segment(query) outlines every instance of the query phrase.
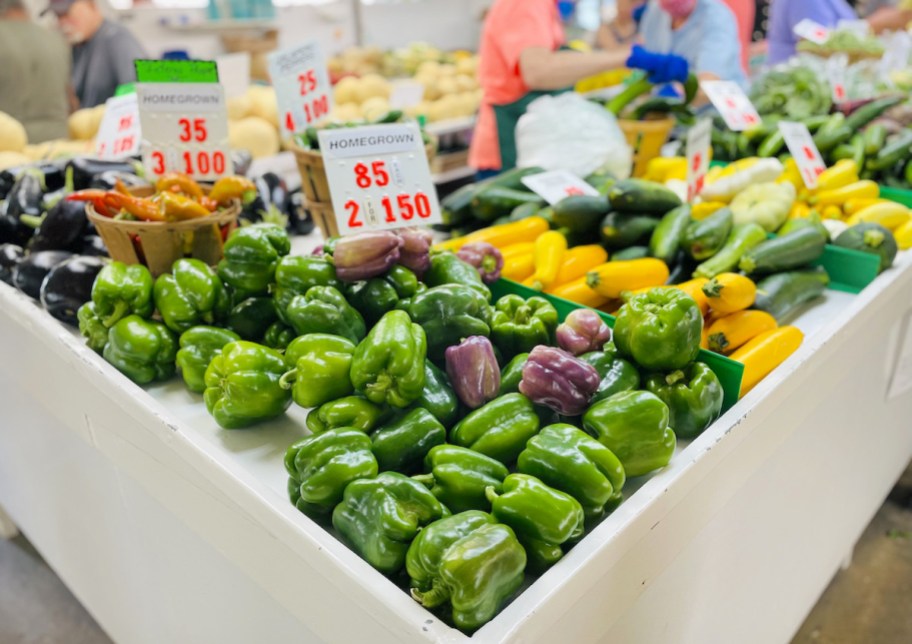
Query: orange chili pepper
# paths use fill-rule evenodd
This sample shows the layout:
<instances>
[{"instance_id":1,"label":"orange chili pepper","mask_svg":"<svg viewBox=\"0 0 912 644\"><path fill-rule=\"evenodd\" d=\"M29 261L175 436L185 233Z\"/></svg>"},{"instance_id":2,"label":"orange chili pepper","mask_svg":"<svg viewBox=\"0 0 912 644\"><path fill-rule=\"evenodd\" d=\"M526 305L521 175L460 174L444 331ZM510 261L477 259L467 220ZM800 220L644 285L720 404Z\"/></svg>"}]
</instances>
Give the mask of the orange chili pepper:
<instances>
[{"instance_id":1,"label":"orange chili pepper","mask_svg":"<svg viewBox=\"0 0 912 644\"><path fill-rule=\"evenodd\" d=\"M170 172L165 174L156 181L155 187L157 192L173 192L180 193L194 200L199 200L203 195L202 189L198 183L185 174L174 172Z\"/></svg>"},{"instance_id":2,"label":"orange chili pepper","mask_svg":"<svg viewBox=\"0 0 912 644\"><path fill-rule=\"evenodd\" d=\"M161 192L159 202L166 221L180 221L208 216L212 213L203 205L187 196L173 192Z\"/></svg>"},{"instance_id":3,"label":"orange chili pepper","mask_svg":"<svg viewBox=\"0 0 912 644\"><path fill-rule=\"evenodd\" d=\"M204 195L199 201L205 208L211 212L214 212L218 207L218 203L214 200Z\"/></svg>"},{"instance_id":4,"label":"orange chili pepper","mask_svg":"<svg viewBox=\"0 0 912 644\"><path fill-rule=\"evenodd\" d=\"M115 182L114 189L116 192L127 195L131 195L130 191L121 179L117 178Z\"/></svg>"},{"instance_id":5,"label":"orange chili pepper","mask_svg":"<svg viewBox=\"0 0 912 644\"><path fill-rule=\"evenodd\" d=\"M247 196L256 192L256 186L252 181L244 177L238 176L230 176L219 179L213 186L209 193L208 197L223 206L229 205L231 201L236 199L244 201Z\"/></svg>"},{"instance_id":6,"label":"orange chili pepper","mask_svg":"<svg viewBox=\"0 0 912 644\"><path fill-rule=\"evenodd\" d=\"M105 202L105 198L108 193L106 191L98 189L86 189L80 191L71 193L64 198L68 201L77 201L92 202L94 209L99 215L112 218L115 213L110 210Z\"/></svg>"},{"instance_id":7,"label":"orange chili pepper","mask_svg":"<svg viewBox=\"0 0 912 644\"><path fill-rule=\"evenodd\" d=\"M105 194L104 202L109 208L115 211L124 211L138 219L149 221L164 221L164 216L162 210L154 201L120 193L118 192L110 191Z\"/></svg>"}]
</instances>

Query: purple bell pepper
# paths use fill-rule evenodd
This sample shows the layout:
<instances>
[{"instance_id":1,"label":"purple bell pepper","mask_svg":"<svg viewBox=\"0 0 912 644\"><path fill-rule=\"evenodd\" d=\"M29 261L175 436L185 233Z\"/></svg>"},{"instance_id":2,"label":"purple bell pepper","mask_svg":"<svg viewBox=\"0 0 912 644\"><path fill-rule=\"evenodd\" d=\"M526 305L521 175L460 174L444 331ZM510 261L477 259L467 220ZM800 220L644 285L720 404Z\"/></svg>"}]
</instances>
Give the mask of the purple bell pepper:
<instances>
[{"instance_id":1,"label":"purple bell pepper","mask_svg":"<svg viewBox=\"0 0 912 644\"><path fill-rule=\"evenodd\" d=\"M578 309L571 312L562 324L557 327L556 334L557 342L560 348L576 356L593 351L600 351L611 338L611 330L600 316L594 311L587 309Z\"/></svg>"},{"instance_id":2,"label":"purple bell pepper","mask_svg":"<svg viewBox=\"0 0 912 644\"><path fill-rule=\"evenodd\" d=\"M413 271L420 279L430 266L430 249L433 242L433 236L429 230L416 228L399 229L398 234L403 241L398 262L403 266Z\"/></svg>"},{"instance_id":3,"label":"purple bell pepper","mask_svg":"<svg viewBox=\"0 0 912 644\"><path fill-rule=\"evenodd\" d=\"M458 258L471 265L477 269L483 281L488 285L500 278L504 263L503 255L499 249L487 242L474 242L462 246L457 253Z\"/></svg>"},{"instance_id":4,"label":"purple bell pepper","mask_svg":"<svg viewBox=\"0 0 912 644\"><path fill-rule=\"evenodd\" d=\"M346 282L365 280L385 274L399 260L403 241L398 235L389 231L370 231L340 238L335 245L333 256L337 277Z\"/></svg>"},{"instance_id":5,"label":"purple bell pepper","mask_svg":"<svg viewBox=\"0 0 912 644\"><path fill-rule=\"evenodd\" d=\"M500 370L490 340L483 336L470 336L457 345L448 347L445 352L446 370L453 388L459 399L470 409L476 409L497 396L500 388Z\"/></svg>"},{"instance_id":6,"label":"purple bell pepper","mask_svg":"<svg viewBox=\"0 0 912 644\"><path fill-rule=\"evenodd\" d=\"M534 403L544 405L565 416L576 416L583 413L587 408L600 383L600 376L595 368L561 349L540 344L531 351L522 370L522 378L519 385L519 391Z\"/></svg>"}]
</instances>

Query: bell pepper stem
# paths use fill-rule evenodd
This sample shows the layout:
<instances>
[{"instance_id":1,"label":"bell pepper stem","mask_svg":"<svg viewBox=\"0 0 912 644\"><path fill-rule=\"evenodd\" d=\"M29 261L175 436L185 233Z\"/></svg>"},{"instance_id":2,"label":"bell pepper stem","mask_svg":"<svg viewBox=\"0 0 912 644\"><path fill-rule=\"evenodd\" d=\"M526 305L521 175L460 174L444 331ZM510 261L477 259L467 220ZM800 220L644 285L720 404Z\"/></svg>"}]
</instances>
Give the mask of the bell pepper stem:
<instances>
[{"instance_id":1,"label":"bell pepper stem","mask_svg":"<svg viewBox=\"0 0 912 644\"><path fill-rule=\"evenodd\" d=\"M118 301L115 305L113 311L110 316L107 316L101 319L104 326L109 328L126 315L129 311L130 307L128 303L124 301Z\"/></svg>"},{"instance_id":2,"label":"bell pepper stem","mask_svg":"<svg viewBox=\"0 0 912 644\"><path fill-rule=\"evenodd\" d=\"M499 496L493 486L487 486L485 489L485 496L488 501L492 503L496 500Z\"/></svg>"},{"instance_id":3,"label":"bell pepper stem","mask_svg":"<svg viewBox=\"0 0 912 644\"><path fill-rule=\"evenodd\" d=\"M286 372L280 377L279 384L284 390L288 390L292 388L297 378L297 372L296 368Z\"/></svg>"},{"instance_id":4,"label":"bell pepper stem","mask_svg":"<svg viewBox=\"0 0 912 644\"><path fill-rule=\"evenodd\" d=\"M410 477L414 480L430 488L434 486L435 482L435 478L433 474L420 474Z\"/></svg>"},{"instance_id":5,"label":"bell pepper stem","mask_svg":"<svg viewBox=\"0 0 912 644\"><path fill-rule=\"evenodd\" d=\"M668 374L665 379L668 385L674 385L683 379L686 376L682 370L677 370Z\"/></svg>"},{"instance_id":6,"label":"bell pepper stem","mask_svg":"<svg viewBox=\"0 0 912 644\"><path fill-rule=\"evenodd\" d=\"M413 598L423 606L427 608L434 608L444 603L449 597L449 592L444 587L434 586L431 590L424 592L414 588L411 589L410 593Z\"/></svg>"}]
</instances>

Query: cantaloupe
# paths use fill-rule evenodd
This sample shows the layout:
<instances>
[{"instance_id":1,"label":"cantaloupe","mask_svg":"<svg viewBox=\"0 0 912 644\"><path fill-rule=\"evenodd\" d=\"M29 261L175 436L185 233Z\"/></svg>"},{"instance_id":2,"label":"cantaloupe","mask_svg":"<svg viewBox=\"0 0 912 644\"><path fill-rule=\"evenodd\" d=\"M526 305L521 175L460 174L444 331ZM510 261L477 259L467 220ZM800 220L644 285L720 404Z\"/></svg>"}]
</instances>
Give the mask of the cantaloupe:
<instances>
[{"instance_id":1,"label":"cantaloupe","mask_svg":"<svg viewBox=\"0 0 912 644\"><path fill-rule=\"evenodd\" d=\"M359 103L359 90L360 80L353 76L346 76L338 81L334 88L334 99L336 104L355 103Z\"/></svg>"},{"instance_id":2,"label":"cantaloupe","mask_svg":"<svg viewBox=\"0 0 912 644\"><path fill-rule=\"evenodd\" d=\"M256 116L250 116L245 118L228 122L229 146L234 149L247 149L254 158L259 158L274 155L278 153L280 146L279 136L274 126L266 120Z\"/></svg>"},{"instance_id":3,"label":"cantaloupe","mask_svg":"<svg viewBox=\"0 0 912 644\"><path fill-rule=\"evenodd\" d=\"M279 126L277 101L274 88L263 85L251 85L248 90L246 95L250 102L249 116L256 116L272 124L276 130Z\"/></svg>"}]
</instances>

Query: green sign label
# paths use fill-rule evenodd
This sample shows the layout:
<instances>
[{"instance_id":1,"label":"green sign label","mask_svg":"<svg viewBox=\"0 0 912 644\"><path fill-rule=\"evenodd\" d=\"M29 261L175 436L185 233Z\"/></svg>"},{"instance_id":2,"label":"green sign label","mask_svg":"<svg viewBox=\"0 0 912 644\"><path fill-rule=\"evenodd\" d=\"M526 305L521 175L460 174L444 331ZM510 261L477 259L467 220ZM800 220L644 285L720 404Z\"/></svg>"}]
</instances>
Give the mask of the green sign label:
<instances>
[{"instance_id":1,"label":"green sign label","mask_svg":"<svg viewBox=\"0 0 912 644\"><path fill-rule=\"evenodd\" d=\"M136 72L137 82L146 83L219 83L217 65L215 61L183 60L138 60L134 61Z\"/></svg>"}]
</instances>

